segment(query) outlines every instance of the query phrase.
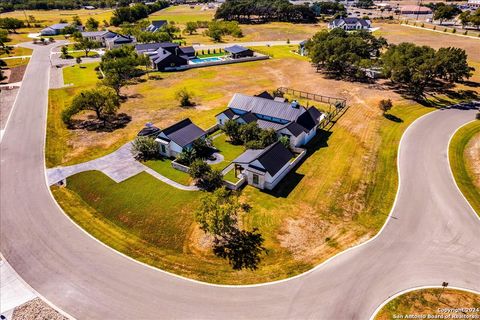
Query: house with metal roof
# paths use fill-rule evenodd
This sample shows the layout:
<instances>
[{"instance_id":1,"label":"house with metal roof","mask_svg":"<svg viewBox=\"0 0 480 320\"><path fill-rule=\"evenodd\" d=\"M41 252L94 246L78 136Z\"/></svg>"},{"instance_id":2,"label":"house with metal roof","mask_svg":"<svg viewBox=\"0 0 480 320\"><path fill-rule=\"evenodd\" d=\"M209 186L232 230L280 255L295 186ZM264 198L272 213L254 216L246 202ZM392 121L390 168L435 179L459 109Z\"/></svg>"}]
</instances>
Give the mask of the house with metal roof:
<instances>
[{"instance_id":1,"label":"house with metal roof","mask_svg":"<svg viewBox=\"0 0 480 320\"><path fill-rule=\"evenodd\" d=\"M156 32L160 30L163 26L167 25L168 22L165 20L158 20L156 21L152 21L150 25L145 29L145 31L152 32Z\"/></svg>"},{"instance_id":2,"label":"house with metal roof","mask_svg":"<svg viewBox=\"0 0 480 320\"><path fill-rule=\"evenodd\" d=\"M314 107L306 108L302 106L296 101L288 102L283 99L269 98L265 95L261 96L249 96L236 93L230 101L226 110L216 115L217 124L221 127L229 120L233 120L243 124L254 122L262 129L271 129L275 130L278 136L287 136L290 140L291 147L299 147L308 143L316 134L317 127L324 116L319 110Z\"/></svg>"},{"instance_id":3,"label":"house with metal roof","mask_svg":"<svg viewBox=\"0 0 480 320\"><path fill-rule=\"evenodd\" d=\"M237 176L241 175L246 178L248 184L258 188L270 190L274 188L292 168L291 161L294 157L294 154L279 142L277 142L264 149L248 149L233 161L234 165L235 175Z\"/></svg>"},{"instance_id":4,"label":"house with metal roof","mask_svg":"<svg viewBox=\"0 0 480 320\"><path fill-rule=\"evenodd\" d=\"M135 45L136 43L136 38L132 36L123 35L119 34L116 34L115 36L111 38L105 39L105 47L108 49L112 49L120 47L126 45Z\"/></svg>"},{"instance_id":5,"label":"house with metal roof","mask_svg":"<svg viewBox=\"0 0 480 320\"><path fill-rule=\"evenodd\" d=\"M70 26L70 24L68 23L58 23L45 28L40 31L40 35L43 36L51 36L58 35L62 34L63 30L68 26ZM76 29L80 31L83 31L83 26L76 26Z\"/></svg>"},{"instance_id":6,"label":"house with metal roof","mask_svg":"<svg viewBox=\"0 0 480 320\"><path fill-rule=\"evenodd\" d=\"M358 30L369 30L371 27L371 21L369 20L353 17L343 17L332 20L330 23L329 21L328 27L329 29L340 28L347 31Z\"/></svg>"},{"instance_id":7,"label":"house with metal roof","mask_svg":"<svg viewBox=\"0 0 480 320\"><path fill-rule=\"evenodd\" d=\"M106 43L108 39L111 39L117 36L118 34L112 31L106 30L102 31L94 31L82 32L82 37L90 40L98 42L104 47L106 47Z\"/></svg>"},{"instance_id":8,"label":"house with metal roof","mask_svg":"<svg viewBox=\"0 0 480 320\"><path fill-rule=\"evenodd\" d=\"M206 132L197 126L188 118L187 118L168 127L160 131L155 140L160 146L160 154L166 157L175 157L184 150L192 147L194 141L198 139L205 139L207 134Z\"/></svg>"},{"instance_id":9,"label":"house with metal roof","mask_svg":"<svg viewBox=\"0 0 480 320\"><path fill-rule=\"evenodd\" d=\"M254 52L252 50L239 45L235 45L228 47L224 48L225 52L227 52L231 58L235 59L247 57L252 57L254 56Z\"/></svg>"}]
</instances>

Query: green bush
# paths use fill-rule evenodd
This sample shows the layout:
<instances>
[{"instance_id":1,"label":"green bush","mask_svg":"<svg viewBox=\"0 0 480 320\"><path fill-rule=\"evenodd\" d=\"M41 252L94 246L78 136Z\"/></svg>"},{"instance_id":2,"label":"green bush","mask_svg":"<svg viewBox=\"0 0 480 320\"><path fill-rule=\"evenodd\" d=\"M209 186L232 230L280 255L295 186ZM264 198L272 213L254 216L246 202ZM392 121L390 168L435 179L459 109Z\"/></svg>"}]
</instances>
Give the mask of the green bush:
<instances>
[{"instance_id":1,"label":"green bush","mask_svg":"<svg viewBox=\"0 0 480 320\"><path fill-rule=\"evenodd\" d=\"M139 136L132 142L132 146L131 150L132 154L136 159L143 160L155 159L160 157L160 152L159 145L153 137Z\"/></svg>"}]
</instances>

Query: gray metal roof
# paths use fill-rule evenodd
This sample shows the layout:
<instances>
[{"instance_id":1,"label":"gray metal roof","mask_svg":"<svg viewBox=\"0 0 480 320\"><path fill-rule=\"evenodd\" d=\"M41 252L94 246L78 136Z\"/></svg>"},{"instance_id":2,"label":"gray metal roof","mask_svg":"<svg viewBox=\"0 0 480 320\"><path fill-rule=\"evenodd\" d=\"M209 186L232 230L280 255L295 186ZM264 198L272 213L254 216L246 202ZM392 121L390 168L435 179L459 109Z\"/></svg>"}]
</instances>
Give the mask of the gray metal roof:
<instances>
[{"instance_id":1,"label":"gray metal roof","mask_svg":"<svg viewBox=\"0 0 480 320\"><path fill-rule=\"evenodd\" d=\"M116 36L118 34L116 33L111 31L105 30L103 31L97 31L83 32L81 33L83 37L99 37L112 38Z\"/></svg>"},{"instance_id":2,"label":"gray metal roof","mask_svg":"<svg viewBox=\"0 0 480 320\"><path fill-rule=\"evenodd\" d=\"M286 125L275 122L263 120L261 119L257 119L257 124L259 128L264 129L273 129L276 131L281 129L285 127Z\"/></svg>"},{"instance_id":3,"label":"gray metal roof","mask_svg":"<svg viewBox=\"0 0 480 320\"><path fill-rule=\"evenodd\" d=\"M188 118L176 123L169 127L161 131L169 138L169 139L177 144L182 147L184 147L188 145L197 139L207 134L206 132L197 126Z\"/></svg>"},{"instance_id":4,"label":"gray metal roof","mask_svg":"<svg viewBox=\"0 0 480 320\"><path fill-rule=\"evenodd\" d=\"M306 111L305 107L299 106L295 109L290 103L273 101L273 100L256 97L249 96L237 93L232 97L232 98L227 108L242 110L256 114L259 114L289 121L295 121L300 115Z\"/></svg>"},{"instance_id":5,"label":"gray metal roof","mask_svg":"<svg viewBox=\"0 0 480 320\"><path fill-rule=\"evenodd\" d=\"M62 30L66 27L70 25L69 23L59 23L57 24L52 25L48 28L51 28L57 30Z\"/></svg>"},{"instance_id":6,"label":"gray metal roof","mask_svg":"<svg viewBox=\"0 0 480 320\"><path fill-rule=\"evenodd\" d=\"M264 150L265 149L249 149L247 150L235 159L232 161L235 163L244 164L248 164L254 161Z\"/></svg>"}]
</instances>

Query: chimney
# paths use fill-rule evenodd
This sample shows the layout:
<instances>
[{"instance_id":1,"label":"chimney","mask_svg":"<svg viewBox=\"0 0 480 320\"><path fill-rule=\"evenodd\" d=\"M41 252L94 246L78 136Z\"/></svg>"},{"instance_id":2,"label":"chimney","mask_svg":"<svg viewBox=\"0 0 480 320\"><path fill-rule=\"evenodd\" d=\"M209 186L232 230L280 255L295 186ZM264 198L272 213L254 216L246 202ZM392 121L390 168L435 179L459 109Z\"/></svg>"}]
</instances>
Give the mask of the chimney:
<instances>
[{"instance_id":1,"label":"chimney","mask_svg":"<svg viewBox=\"0 0 480 320\"><path fill-rule=\"evenodd\" d=\"M299 103L295 100L294 99L291 103L291 107L297 109L299 108Z\"/></svg>"},{"instance_id":2,"label":"chimney","mask_svg":"<svg viewBox=\"0 0 480 320\"><path fill-rule=\"evenodd\" d=\"M148 128L149 128L153 127L153 124L151 122L147 122L145 126Z\"/></svg>"}]
</instances>

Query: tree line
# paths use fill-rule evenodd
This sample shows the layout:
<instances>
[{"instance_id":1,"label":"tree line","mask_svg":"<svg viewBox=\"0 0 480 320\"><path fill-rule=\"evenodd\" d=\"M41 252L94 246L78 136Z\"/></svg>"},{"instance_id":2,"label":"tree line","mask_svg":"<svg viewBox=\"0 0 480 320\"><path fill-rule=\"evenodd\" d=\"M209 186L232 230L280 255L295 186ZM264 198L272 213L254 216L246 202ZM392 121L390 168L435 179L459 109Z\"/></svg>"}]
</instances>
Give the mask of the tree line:
<instances>
[{"instance_id":1,"label":"tree line","mask_svg":"<svg viewBox=\"0 0 480 320\"><path fill-rule=\"evenodd\" d=\"M146 5L142 3L138 3L130 7L131 6L120 7L115 10L110 20L110 24L115 26L119 26L124 23L133 23L137 21L148 17L150 14L160 10L169 6L169 2L161 0L151 4Z\"/></svg>"},{"instance_id":2,"label":"tree line","mask_svg":"<svg viewBox=\"0 0 480 320\"><path fill-rule=\"evenodd\" d=\"M0 12L7 12L17 10L37 10L66 9L78 9L84 6L93 6L97 8L110 8L116 6L118 1L112 0L2 0L0 3ZM134 0L123 0L119 2L119 5L128 6Z\"/></svg>"},{"instance_id":3,"label":"tree line","mask_svg":"<svg viewBox=\"0 0 480 320\"><path fill-rule=\"evenodd\" d=\"M292 4L287 0L226 0L218 9L215 15L215 19L221 19L229 21L234 20L244 23L263 22L277 21L290 22L316 22L316 15L312 8L307 5L296 5Z\"/></svg>"},{"instance_id":4,"label":"tree line","mask_svg":"<svg viewBox=\"0 0 480 320\"><path fill-rule=\"evenodd\" d=\"M466 53L464 49L449 47L436 50L428 46L418 46L412 43L389 44L382 37L378 38L365 31L347 32L341 29L336 29L329 31L323 30L315 35L308 41L306 46L311 61L316 64L318 69L338 78L354 80L367 80L367 71L374 67L380 70L384 76L401 87L407 92L418 98L422 97L427 90L438 86L439 81L450 83L460 82L471 77L474 69L468 65Z\"/></svg>"}]
</instances>

